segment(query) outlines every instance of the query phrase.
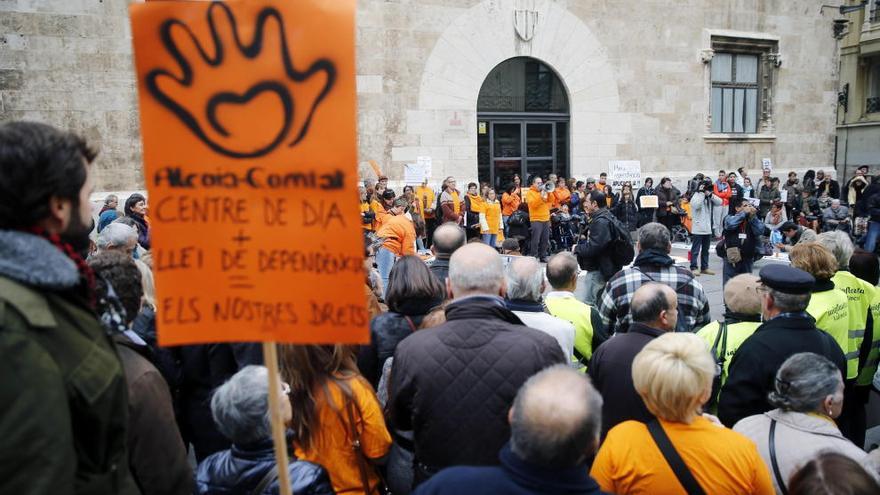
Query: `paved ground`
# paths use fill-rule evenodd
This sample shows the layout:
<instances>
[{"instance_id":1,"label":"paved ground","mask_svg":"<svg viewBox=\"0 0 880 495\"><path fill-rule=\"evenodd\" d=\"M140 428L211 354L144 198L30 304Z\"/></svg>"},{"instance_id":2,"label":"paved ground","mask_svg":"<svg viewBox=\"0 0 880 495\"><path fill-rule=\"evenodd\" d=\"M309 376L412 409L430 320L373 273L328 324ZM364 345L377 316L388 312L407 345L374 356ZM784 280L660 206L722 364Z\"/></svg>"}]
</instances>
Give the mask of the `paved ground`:
<instances>
[{"instance_id":1,"label":"paved ground","mask_svg":"<svg viewBox=\"0 0 880 495\"><path fill-rule=\"evenodd\" d=\"M709 265L710 270L714 271L716 275L701 275L697 278L703 286L709 300L712 320L718 320L723 317L724 307L722 281L722 260L714 252L714 242L710 256ZM679 244L673 244L672 256L687 258L690 248Z\"/></svg>"}]
</instances>

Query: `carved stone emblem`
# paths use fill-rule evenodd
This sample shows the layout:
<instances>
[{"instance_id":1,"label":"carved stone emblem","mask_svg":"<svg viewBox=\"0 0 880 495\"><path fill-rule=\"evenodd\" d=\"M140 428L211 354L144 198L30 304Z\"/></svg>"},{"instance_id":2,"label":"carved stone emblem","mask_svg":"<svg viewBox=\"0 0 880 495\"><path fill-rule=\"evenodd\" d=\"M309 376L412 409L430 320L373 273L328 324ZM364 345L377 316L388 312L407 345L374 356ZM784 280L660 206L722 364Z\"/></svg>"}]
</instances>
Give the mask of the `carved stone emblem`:
<instances>
[{"instance_id":1,"label":"carved stone emblem","mask_svg":"<svg viewBox=\"0 0 880 495\"><path fill-rule=\"evenodd\" d=\"M514 14L514 24L517 36L522 40L528 42L533 38L536 29L539 16L539 12L534 7L534 3L528 7L515 9Z\"/></svg>"}]
</instances>

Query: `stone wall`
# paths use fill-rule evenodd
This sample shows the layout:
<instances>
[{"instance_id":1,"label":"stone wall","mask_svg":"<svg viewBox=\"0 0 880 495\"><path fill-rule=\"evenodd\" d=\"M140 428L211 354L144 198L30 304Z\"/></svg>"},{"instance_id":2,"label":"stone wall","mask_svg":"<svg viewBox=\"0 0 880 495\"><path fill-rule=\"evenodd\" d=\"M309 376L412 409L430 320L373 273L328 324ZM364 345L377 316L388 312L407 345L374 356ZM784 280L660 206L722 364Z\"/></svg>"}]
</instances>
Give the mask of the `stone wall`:
<instances>
[{"instance_id":1,"label":"stone wall","mask_svg":"<svg viewBox=\"0 0 880 495\"><path fill-rule=\"evenodd\" d=\"M836 45L831 33L831 18L822 16L812 1L716 0L689 0L675 3L638 0L426 0L396 1L362 0L358 20L361 160L376 159L393 180L402 178L402 165L420 155L432 155L436 177L449 174L472 180L476 175L476 102L480 86L492 67L509 58L524 55L538 58L555 69L567 87L571 101L571 165L573 176L594 175L607 168L608 159L637 159L652 175L692 176L694 171L739 167L760 168L761 158L770 157L778 169L829 168L833 163L836 86ZM750 140L708 140L708 69L703 57L712 32L732 32L737 35L777 39L782 64L775 72L772 127L765 135ZM515 9L535 10L540 13L533 40L526 43L516 37L513 20Z\"/></svg>"},{"instance_id":2,"label":"stone wall","mask_svg":"<svg viewBox=\"0 0 880 495\"><path fill-rule=\"evenodd\" d=\"M758 169L762 157L771 157L778 169L828 168L833 163L836 86L836 46L831 34L831 17L820 15L812 0L683 0L675 3L651 0L360 0L357 15L357 69L360 161L376 160L394 181L402 179L402 165L423 154L433 157L435 176L454 174L465 180L476 177L476 99L483 80L495 65L513 56L530 55L554 67L568 89L571 103L571 153L573 174L584 176L606 169L608 159L639 159L648 173L685 177L698 169L713 170L744 165ZM52 123L82 133L103 148L97 163L99 190L142 188L141 156L126 0L0 0L0 120L31 119ZM710 30L728 30L777 37L782 60L775 83L773 137L733 142L706 139L708 106L707 66L702 59ZM529 43L517 38L512 20L515 8L539 11L534 37Z\"/></svg>"},{"instance_id":3,"label":"stone wall","mask_svg":"<svg viewBox=\"0 0 880 495\"><path fill-rule=\"evenodd\" d=\"M142 188L141 147L129 25L126 0L0 0L0 121L23 119L46 122L80 133L102 149L96 163L97 188L104 190Z\"/></svg>"}]
</instances>

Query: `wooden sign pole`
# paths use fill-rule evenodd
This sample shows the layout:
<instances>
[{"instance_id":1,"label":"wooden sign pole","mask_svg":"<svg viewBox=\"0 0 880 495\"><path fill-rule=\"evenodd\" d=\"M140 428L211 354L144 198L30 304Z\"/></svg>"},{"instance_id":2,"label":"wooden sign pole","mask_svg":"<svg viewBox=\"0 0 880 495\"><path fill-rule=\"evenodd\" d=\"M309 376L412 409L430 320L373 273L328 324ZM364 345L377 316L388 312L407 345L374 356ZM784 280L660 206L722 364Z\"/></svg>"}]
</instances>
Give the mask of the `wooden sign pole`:
<instances>
[{"instance_id":1,"label":"wooden sign pole","mask_svg":"<svg viewBox=\"0 0 880 495\"><path fill-rule=\"evenodd\" d=\"M263 349L264 362L268 370L269 388L269 403L272 433L278 470L279 494L284 495L293 495L289 478L288 463L287 442L285 433L286 427L281 416L281 394L280 386L281 380L279 370L277 347L276 342L263 342Z\"/></svg>"}]
</instances>

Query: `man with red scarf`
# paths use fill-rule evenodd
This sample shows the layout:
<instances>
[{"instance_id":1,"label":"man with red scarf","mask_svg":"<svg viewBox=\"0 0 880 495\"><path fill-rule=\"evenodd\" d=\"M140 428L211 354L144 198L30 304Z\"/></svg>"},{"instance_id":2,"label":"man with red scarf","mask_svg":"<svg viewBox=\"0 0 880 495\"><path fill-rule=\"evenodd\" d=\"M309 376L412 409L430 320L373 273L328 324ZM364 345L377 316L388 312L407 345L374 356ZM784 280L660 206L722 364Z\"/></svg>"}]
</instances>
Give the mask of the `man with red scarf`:
<instances>
[{"instance_id":1,"label":"man with red scarf","mask_svg":"<svg viewBox=\"0 0 880 495\"><path fill-rule=\"evenodd\" d=\"M125 377L113 341L95 316L94 277L84 258L93 224L89 196L93 187L91 163L96 153L81 138L43 124L27 122L0 123L0 405L0 493L31 494L135 494L139 492L131 476L126 448L127 406Z\"/></svg>"}]
</instances>

